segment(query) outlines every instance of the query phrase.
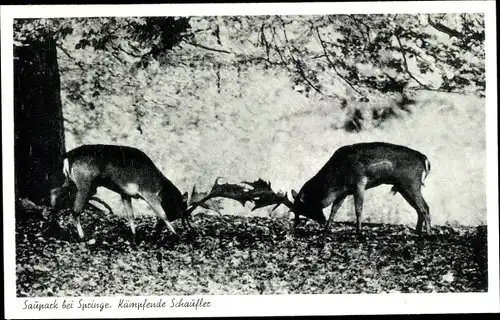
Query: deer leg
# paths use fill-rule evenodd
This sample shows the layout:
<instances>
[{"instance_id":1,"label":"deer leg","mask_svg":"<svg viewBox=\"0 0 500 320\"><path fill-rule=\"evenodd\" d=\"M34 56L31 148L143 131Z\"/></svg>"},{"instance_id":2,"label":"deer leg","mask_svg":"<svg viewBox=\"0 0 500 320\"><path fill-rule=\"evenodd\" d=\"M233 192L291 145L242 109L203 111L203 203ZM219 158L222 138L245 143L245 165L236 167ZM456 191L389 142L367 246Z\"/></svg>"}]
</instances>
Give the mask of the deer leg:
<instances>
[{"instance_id":1,"label":"deer leg","mask_svg":"<svg viewBox=\"0 0 500 320\"><path fill-rule=\"evenodd\" d=\"M61 200L59 199L63 196L62 195L64 188L64 186L60 186L62 187L55 188L50 190L50 199L51 207L55 209L59 209Z\"/></svg>"},{"instance_id":2,"label":"deer leg","mask_svg":"<svg viewBox=\"0 0 500 320\"><path fill-rule=\"evenodd\" d=\"M424 220L420 212L418 211L417 210L417 215L418 215L417 219L416 230L418 234L421 234L422 230L423 222Z\"/></svg>"},{"instance_id":3,"label":"deer leg","mask_svg":"<svg viewBox=\"0 0 500 320\"><path fill-rule=\"evenodd\" d=\"M332 223L335 215L342 204L346 197L346 195L341 195L334 200L331 208L331 212L327 223L325 227L325 231L329 230Z\"/></svg>"},{"instance_id":4,"label":"deer leg","mask_svg":"<svg viewBox=\"0 0 500 320\"><path fill-rule=\"evenodd\" d=\"M68 198L72 197L71 196L71 186L69 181L65 179L65 182L59 187L54 188L50 190L50 201L51 207L59 211L62 207L67 208L69 203Z\"/></svg>"},{"instance_id":5,"label":"deer leg","mask_svg":"<svg viewBox=\"0 0 500 320\"><path fill-rule=\"evenodd\" d=\"M135 238L136 230L134 220L134 214L132 205L132 201L131 197L126 195L122 195L122 200L125 210L130 228L133 235Z\"/></svg>"},{"instance_id":6,"label":"deer leg","mask_svg":"<svg viewBox=\"0 0 500 320\"><path fill-rule=\"evenodd\" d=\"M424 217L426 225L426 229L427 233L428 236L432 235L431 224L430 213L430 209L423 196L421 198L424 210Z\"/></svg>"},{"instance_id":7,"label":"deer leg","mask_svg":"<svg viewBox=\"0 0 500 320\"><path fill-rule=\"evenodd\" d=\"M188 215L184 217L185 221L186 222L189 229L190 229L194 228L192 226L192 217L190 213L189 215Z\"/></svg>"},{"instance_id":8,"label":"deer leg","mask_svg":"<svg viewBox=\"0 0 500 320\"><path fill-rule=\"evenodd\" d=\"M424 222L426 226L426 232L428 236L432 234L431 228L431 224L429 211L429 207L422 195L421 192L420 186L412 185L410 186L404 186L400 192L404 198L416 211L418 215L416 230L419 235L422 233L422 228Z\"/></svg>"},{"instance_id":9,"label":"deer leg","mask_svg":"<svg viewBox=\"0 0 500 320\"><path fill-rule=\"evenodd\" d=\"M353 193L354 199L354 204L356 216L356 231L358 235L361 235L361 227L362 213L364 198L364 194L366 183L366 181L362 181L362 182L357 184L355 192Z\"/></svg>"},{"instance_id":10,"label":"deer leg","mask_svg":"<svg viewBox=\"0 0 500 320\"><path fill-rule=\"evenodd\" d=\"M166 214L161 205L159 200L154 200L148 199L146 200L159 219L163 220L167 226L167 227L173 234L177 235L172 225L168 220L166 216Z\"/></svg>"},{"instance_id":11,"label":"deer leg","mask_svg":"<svg viewBox=\"0 0 500 320\"><path fill-rule=\"evenodd\" d=\"M113 211L111 207L106 203L97 197L93 196L88 200L90 201L94 201L101 204L103 206L108 210L108 214L113 214ZM97 207L94 204L94 208L95 207L101 211L102 211L102 209Z\"/></svg>"},{"instance_id":12,"label":"deer leg","mask_svg":"<svg viewBox=\"0 0 500 320\"><path fill-rule=\"evenodd\" d=\"M77 230L80 239L84 239L84 233L81 225L81 221L80 219L81 213L90 196L91 191L90 193L91 188L86 186L78 188L76 195L73 210L73 220Z\"/></svg>"},{"instance_id":13,"label":"deer leg","mask_svg":"<svg viewBox=\"0 0 500 320\"><path fill-rule=\"evenodd\" d=\"M294 224L294 228L297 228L300 222L300 215L296 214L295 215Z\"/></svg>"}]
</instances>

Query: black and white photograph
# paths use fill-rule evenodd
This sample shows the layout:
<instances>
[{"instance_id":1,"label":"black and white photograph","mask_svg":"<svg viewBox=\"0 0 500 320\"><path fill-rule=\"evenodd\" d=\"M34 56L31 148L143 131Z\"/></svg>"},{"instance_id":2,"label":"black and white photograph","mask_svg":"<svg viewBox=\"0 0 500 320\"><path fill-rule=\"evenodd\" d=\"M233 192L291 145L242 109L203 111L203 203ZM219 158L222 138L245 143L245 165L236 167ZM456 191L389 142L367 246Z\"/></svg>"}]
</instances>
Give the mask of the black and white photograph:
<instances>
[{"instance_id":1,"label":"black and white photograph","mask_svg":"<svg viewBox=\"0 0 500 320\"><path fill-rule=\"evenodd\" d=\"M421 1L417 2L271 3L2 6L2 129L4 266L6 318L93 318L403 314L500 312L498 242L498 169L495 1Z\"/></svg>"}]
</instances>

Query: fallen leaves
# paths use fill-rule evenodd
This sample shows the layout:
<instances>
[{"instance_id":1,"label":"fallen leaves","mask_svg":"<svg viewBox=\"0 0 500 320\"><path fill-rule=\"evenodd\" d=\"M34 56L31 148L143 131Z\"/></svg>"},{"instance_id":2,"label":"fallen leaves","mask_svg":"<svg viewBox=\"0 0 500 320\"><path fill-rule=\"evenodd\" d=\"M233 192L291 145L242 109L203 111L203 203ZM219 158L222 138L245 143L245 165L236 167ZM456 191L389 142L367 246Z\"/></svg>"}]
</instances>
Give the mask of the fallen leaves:
<instances>
[{"instance_id":1,"label":"fallen leaves","mask_svg":"<svg viewBox=\"0 0 500 320\"><path fill-rule=\"evenodd\" d=\"M458 292L485 291L487 287L485 268L486 256L486 228L435 228L440 238L424 240L409 232L406 226L368 225L364 227L365 241L358 241L351 223L336 223L329 234L323 237L323 231L315 222L295 230L289 228L293 222L286 219L232 216L218 216L201 213L193 217L195 229L190 232L183 230L180 222L175 222L181 239L176 239L167 232L154 237L154 220L148 217L137 218L137 232L135 240L129 233L124 222L114 216L84 215L91 239L80 243L70 224L62 223L62 231L47 233L37 217L18 222L16 230L16 267L18 296L74 296L212 294L379 293L398 292Z\"/></svg>"}]
</instances>

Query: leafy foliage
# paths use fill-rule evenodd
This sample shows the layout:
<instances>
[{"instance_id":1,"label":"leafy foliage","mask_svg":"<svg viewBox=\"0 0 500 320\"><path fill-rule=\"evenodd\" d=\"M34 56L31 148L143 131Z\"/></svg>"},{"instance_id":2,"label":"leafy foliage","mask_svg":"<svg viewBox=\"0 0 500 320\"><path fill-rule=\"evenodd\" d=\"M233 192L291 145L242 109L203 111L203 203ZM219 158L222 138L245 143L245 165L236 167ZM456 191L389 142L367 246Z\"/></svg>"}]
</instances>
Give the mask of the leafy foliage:
<instances>
[{"instance_id":1,"label":"leafy foliage","mask_svg":"<svg viewBox=\"0 0 500 320\"><path fill-rule=\"evenodd\" d=\"M391 225L364 225L366 238L362 243L356 237L351 223L336 223L325 239L322 230L314 223L293 231L289 219L250 218L231 216L216 216L200 213L194 217L196 228L192 233L182 232L179 240L168 234L154 235L154 218L146 217L138 219L137 244L131 241L125 221L113 215L104 216L90 209L83 216L84 229L93 230L92 239L82 243L77 242L73 226L64 212L57 216L55 226L47 230L47 221L36 217L16 221L17 296L74 296L227 294L362 293L407 292L483 292L487 290L486 249L486 228L449 227L435 227L436 236L428 240L419 239L408 227Z\"/></svg>"},{"instance_id":2,"label":"leafy foliage","mask_svg":"<svg viewBox=\"0 0 500 320\"><path fill-rule=\"evenodd\" d=\"M241 37L241 30L246 30L248 42L256 38L261 61L271 65L282 65L290 71L296 82L323 94L340 96L327 89L332 85L341 85L359 98L391 92L400 93L407 86L420 88L462 92L468 89L484 92L484 22L481 14L452 14L400 15L338 15L332 16L240 17L227 19L227 24L235 41ZM429 73L442 77L442 82L433 84L431 79L425 79Z\"/></svg>"},{"instance_id":3,"label":"leafy foliage","mask_svg":"<svg viewBox=\"0 0 500 320\"><path fill-rule=\"evenodd\" d=\"M100 127L107 106L114 103L117 96L131 96L133 100L132 111L138 121L137 128L141 130L140 120L144 113L140 106L144 102L143 95L137 94L140 89L151 85L153 77L137 77L138 70L149 71L157 68L156 63L170 50L184 39L190 37L185 32L189 26L188 18L167 17L119 18L106 18L29 19L16 20L14 26L15 45L29 45L30 41L48 39L52 39L57 42L59 51L63 54L60 58L62 80L61 85L63 102L79 109L75 114L80 116L76 119L67 117L66 121L70 124L70 130L77 134L82 131Z\"/></svg>"},{"instance_id":4,"label":"leafy foliage","mask_svg":"<svg viewBox=\"0 0 500 320\"><path fill-rule=\"evenodd\" d=\"M404 105L412 89L419 89L484 94L485 85L484 18L481 14L400 14L394 15L256 16L202 17L159 17L32 19L15 20L14 31L15 45L22 45L30 40L52 38L57 41L60 52L63 100L86 116L66 118L70 128L75 133L99 127L105 116L105 107L124 100L130 108L121 107L135 119L137 131L143 132L142 119L159 104L166 114L170 108L189 108L189 97L197 97L203 105L214 103L206 93L216 90L216 95L226 91L236 97L241 96L247 71L256 69L262 72L287 72L296 90L309 96L318 95L323 99L355 105L367 103L371 111L384 114L373 121L380 122L395 116L393 109L380 108L381 102L390 98ZM354 109L350 121L344 128L355 132L364 128ZM156 86L161 87L166 98L152 101L149 92ZM241 85L233 89L235 83Z\"/></svg>"}]
</instances>

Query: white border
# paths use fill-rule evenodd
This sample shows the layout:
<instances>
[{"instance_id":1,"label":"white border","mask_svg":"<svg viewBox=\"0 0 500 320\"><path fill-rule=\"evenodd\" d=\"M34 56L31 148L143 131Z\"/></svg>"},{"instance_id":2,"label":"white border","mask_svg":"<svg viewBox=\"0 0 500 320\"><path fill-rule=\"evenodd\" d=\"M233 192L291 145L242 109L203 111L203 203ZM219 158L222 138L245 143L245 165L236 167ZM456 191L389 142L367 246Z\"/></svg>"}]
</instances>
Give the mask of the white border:
<instances>
[{"instance_id":1,"label":"white border","mask_svg":"<svg viewBox=\"0 0 500 320\"><path fill-rule=\"evenodd\" d=\"M1 6L2 87L3 179L4 201L3 216L4 234L5 318L101 318L213 316L335 315L352 314L401 314L456 313L500 312L498 242L498 170L496 42L496 3L492 1L438 1L419 2L376 2L357 5L350 3L271 3L249 4L174 4L152 5L127 5ZM486 105L487 161L487 188L489 267L489 293L422 294L296 295L250 296L196 296L211 302L211 308L194 310L182 308L150 309L146 311L113 308L102 312L93 309L83 312L79 309L43 312L23 310L25 298L16 298L15 279L14 190L13 107L13 62L12 27L14 18L43 17L147 16L178 15L292 15L366 13L441 13L446 12L484 12L486 28L486 80L487 84ZM85 298L85 302L108 302L116 307L119 298ZM50 297L31 301L54 301ZM148 297L148 301L157 301L160 297ZM162 297L170 304L171 299L180 297ZM145 297L138 297L133 301L140 302ZM71 299L78 305L79 297ZM60 305L64 298L57 298Z\"/></svg>"},{"instance_id":2,"label":"white border","mask_svg":"<svg viewBox=\"0 0 500 320\"><path fill-rule=\"evenodd\" d=\"M362 2L362 6L347 2L334 2L274 3L232 3L222 4L215 3L205 4L151 4L129 5L40 5L3 7L8 13L12 13L11 17L23 18L88 17L119 16L180 16L255 15L324 15L325 13L338 14L364 13L368 14L425 13L438 13L487 12L486 8L495 9L492 1L395 1L391 2Z\"/></svg>"}]
</instances>

